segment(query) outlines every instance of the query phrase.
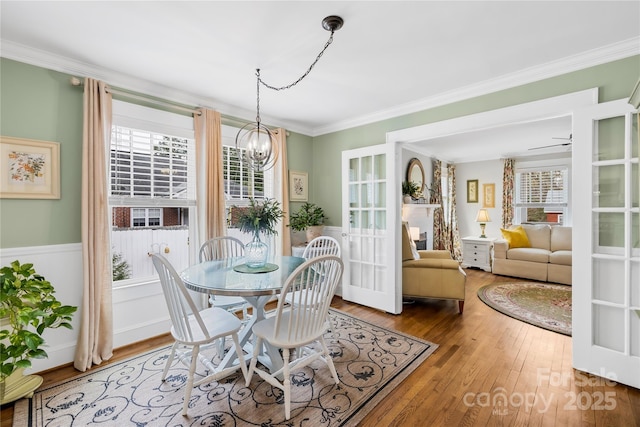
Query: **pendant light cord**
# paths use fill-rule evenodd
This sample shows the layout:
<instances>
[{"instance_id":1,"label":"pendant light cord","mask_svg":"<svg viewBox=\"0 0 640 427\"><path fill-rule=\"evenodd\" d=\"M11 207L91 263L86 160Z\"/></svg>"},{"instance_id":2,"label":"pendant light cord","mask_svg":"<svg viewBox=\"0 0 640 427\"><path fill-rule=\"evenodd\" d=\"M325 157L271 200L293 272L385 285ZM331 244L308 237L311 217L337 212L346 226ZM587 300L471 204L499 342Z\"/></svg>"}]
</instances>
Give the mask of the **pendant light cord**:
<instances>
[{"instance_id":1,"label":"pendant light cord","mask_svg":"<svg viewBox=\"0 0 640 427\"><path fill-rule=\"evenodd\" d=\"M315 60L309 67L306 72L295 81L291 84L279 87L273 86L263 81L260 77L259 69L257 69L257 76L258 82L268 88L276 91L280 91L288 89L296 85L306 77L311 71L322 56L326 50L332 43L335 30L331 30L330 36L324 47L321 51L317 56Z\"/></svg>"}]
</instances>

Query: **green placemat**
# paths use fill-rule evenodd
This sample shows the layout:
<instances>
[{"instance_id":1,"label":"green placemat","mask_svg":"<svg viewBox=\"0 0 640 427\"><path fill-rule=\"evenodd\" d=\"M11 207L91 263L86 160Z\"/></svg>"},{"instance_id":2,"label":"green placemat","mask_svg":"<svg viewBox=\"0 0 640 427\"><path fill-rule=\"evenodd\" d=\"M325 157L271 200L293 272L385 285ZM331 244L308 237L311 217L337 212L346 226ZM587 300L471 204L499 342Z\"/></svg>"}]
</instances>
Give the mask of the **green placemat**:
<instances>
[{"instance_id":1,"label":"green placemat","mask_svg":"<svg viewBox=\"0 0 640 427\"><path fill-rule=\"evenodd\" d=\"M234 271L242 273L251 273L249 274L264 273L271 272L276 270L280 267L275 264L268 263L261 267L250 267L246 264L241 264L233 267Z\"/></svg>"}]
</instances>

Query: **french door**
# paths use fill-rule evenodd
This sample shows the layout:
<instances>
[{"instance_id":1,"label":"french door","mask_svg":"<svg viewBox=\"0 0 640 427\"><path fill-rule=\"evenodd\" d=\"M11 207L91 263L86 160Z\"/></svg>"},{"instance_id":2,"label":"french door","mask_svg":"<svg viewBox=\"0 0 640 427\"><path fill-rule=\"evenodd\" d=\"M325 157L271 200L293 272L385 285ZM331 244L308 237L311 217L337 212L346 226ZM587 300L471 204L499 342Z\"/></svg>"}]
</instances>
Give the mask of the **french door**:
<instances>
[{"instance_id":1,"label":"french door","mask_svg":"<svg viewBox=\"0 0 640 427\"><path fill-rule=\"evenodd\" d=\"M640 192L638 156L639 148L638 117L625 99L596 105L574 112L573 174L574 203L573 228L573 367L635 387L640 389L640 219L639 206Z\"/></svg>"},{"instance_id":2,"label":"french door","mask_svg":"<svg viewBox=\"0 0 640 427\"><path fill-rule=\"evenodd\" d=\"M383 144L352 150L342 152L342 234L343 260L345 264L342 285L343 299L396 314L401 313L402 305L401 276L398 278L400 257L399 242L399 213L400 207L398 191L399 181L394 178L398 175L398 148L396 144Z\"/></svg>"}]
</instances>

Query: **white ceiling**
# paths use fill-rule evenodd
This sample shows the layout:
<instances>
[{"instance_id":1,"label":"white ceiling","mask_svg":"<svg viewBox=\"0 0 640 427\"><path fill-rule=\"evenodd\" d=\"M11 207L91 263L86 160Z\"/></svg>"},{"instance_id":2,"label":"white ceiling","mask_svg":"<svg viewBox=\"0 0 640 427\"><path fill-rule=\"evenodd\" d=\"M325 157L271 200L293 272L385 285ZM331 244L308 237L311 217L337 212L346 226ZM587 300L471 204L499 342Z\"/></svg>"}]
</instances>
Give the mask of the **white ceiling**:
<instances>
[{"instance_id":1,"label":"white ceiling","mask_svg":"<svg viewBox=\"0 0 640 427\"><path fill-rule=\"evenodd\" d=\"M72 74L103 79L112 85L193 105L203 105L250 121L255 118L256 88L255 69L260 67L263 80L277 86L289 84L303 74L327 41L329 33L320 27L323 17L337 14L345 20L344 27L335 33L334 41L307 78L290 90L276 92L261 87L261 114L264 122L314 136L412 112L640 53L640 1L469 1L262 1L136 2L118 1L40 2L3 0L0 4L2 56ZM549 132L527 143L541 146L549 142ZM553 137L570 134L570 127L553 128ZM527 148L513 146L504 148L519 153Z\"/></svg>"}]
</instances>

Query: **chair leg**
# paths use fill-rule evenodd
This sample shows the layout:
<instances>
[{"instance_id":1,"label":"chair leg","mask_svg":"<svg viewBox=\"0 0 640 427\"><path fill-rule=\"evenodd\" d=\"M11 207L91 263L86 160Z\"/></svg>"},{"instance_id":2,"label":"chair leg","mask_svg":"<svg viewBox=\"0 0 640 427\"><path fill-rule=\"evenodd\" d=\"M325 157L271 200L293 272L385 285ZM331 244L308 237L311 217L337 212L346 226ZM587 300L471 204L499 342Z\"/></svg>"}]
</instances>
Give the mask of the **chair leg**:
<instances>
[{"instance_id":1,"label":"chair leg","mask_svg":"<svg viewBox=\"0 0 640 427\"><path fill-rule=\"evenodd\" d=\"M165 366L161 379L164 382L166 378L169 369L175 356L175 354L176 348L178 344L176 341L171 348L171 351L166 363L165 362Z\"/></svg>"},{"instance_id":2,"label":"chair leg","mask_svg":"<svg viewBox=\"0 0 640 427\"><path fill-rule=\"evenodd\" d=\"M248 373L247 368L244 357L243 350L240 344L237 333L233 333L232 338L237 355L239 364L246 384L250 379Z\"/></svg>"},{"instance_id":3,"label":"chair leg","mask_svg":"<svg viewBox=\"0 0 640 427\"><path fill-rule=\"evenodd\" d=\"M291 390L290 371L289 367L290 357L290 352L288 348L283 348L283 374L284 382L283 380L285 407L285 416L286 420L290 420L291 404Z\"/></svg>"},{"instance_id":4,"label":"chair leg","mask_svg":"<svg viewBox=\"0 0 640 427\"><path fill-rule=\"evenodd\" d=\"M463 313L464 301L460 300L462 301L458 301L459 311L460 315L461 314Z\"/></svg>"},{"instance_id":5,"label":"chair leg","mask_svg":"<svg viewBox=\"0 0 640 427\"><path fill-rule=\"evenodd\" d=\"M257 349L259 349L262 344L262 340L260 337L256 337L256 339L255 343L253 347L253 353L249 369L247 374L245 383L246 387L248 387L251 381L252 376L255 370L257 364L257 360L259 353Z\"/></svg>"},{"instance_id":6,"label":"chair leg","mask_svg":"<svg viewBox=\"0 0 640 427\"><path fill-rule=\"evenodd\" d=\"M199 350L199 346L197 345L193 347L191 358L191 362L187 382L185 389L185 393L183 407L182 415L187 417L187 411L190 398L193 387L194 379L194 375L197 363Z\"/></svg>"},{"instance_id":7,"label":"chair leg","mask_svg":"<svg viewBox=\"0 0 640 427\"><path fill-rule=\"evenodd\" d=\"M323 349L323 351L324 359L329 368L334 379L336 384L339 384L339 379L337 373L327 346L325 341L323 337L321 335L319 340Z\"/></svg>"}]
</instances>

